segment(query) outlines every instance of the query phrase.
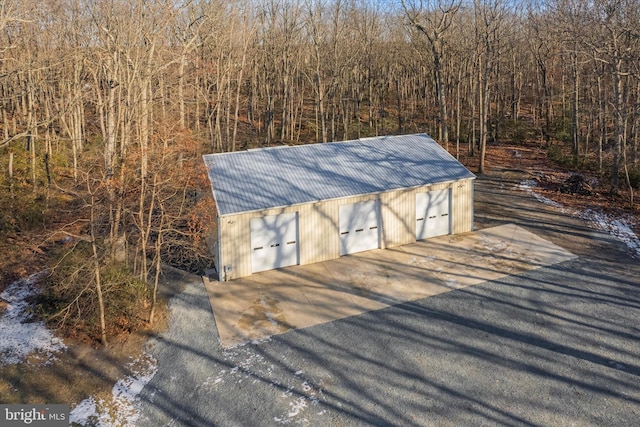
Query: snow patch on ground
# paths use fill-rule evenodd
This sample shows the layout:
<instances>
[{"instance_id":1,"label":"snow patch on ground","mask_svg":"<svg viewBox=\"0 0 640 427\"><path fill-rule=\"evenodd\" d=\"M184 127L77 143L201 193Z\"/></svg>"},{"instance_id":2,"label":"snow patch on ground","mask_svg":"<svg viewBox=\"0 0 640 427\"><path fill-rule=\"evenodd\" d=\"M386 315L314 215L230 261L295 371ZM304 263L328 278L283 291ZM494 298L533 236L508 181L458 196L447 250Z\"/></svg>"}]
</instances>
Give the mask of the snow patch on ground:
<instances>
[{"instance_id":1,"label":"snow patch on ground","mask_svg":"<svg viewBox=\"0 0 640 427\"><path fill-rule=\"evenodd\" d=\"M312 385L305 379L300 385L300 387L290 386L287 390L282 392L280 398L288 402L288 408L279 416L274 417L273 420L277 423L285 425L288 424L308 424L309 420L303 417L304 411L310 407L319 405L323 392L321 388L317 388Z\"/></svg>"},{"instance_id":2,"label":"snow patch on ground","mask_svg":"<svg viewBox=\"0 0 640 427\"><path fill-rule=\"evenodd\" d=\"M580 214L581 218L585 219L595 224L600 229L616 237L625 243L630 249L635 257L640 258L640 240L631 227L628 221L623 219L615 218L607 214L588 209Z\"/></svg>"},{"instance_id":3,"label":"snow patch on ground","mask_svg":"<svg viewBox=\"0 0 640 427\"><path fill-rule=\"evenodd\" d=\"M481 240L481 244L491 253L497 252L501 252L508 248L508 244L505 242L500 240L483 237Z\"/></svg>"},{"instance_id":4,"label":"snow patch on ground","mask_svg":"<svg viewBox=\"0 0 640 427\"><path fill-rule=\"evenodd\" d=\"M519 186L520 189L527 191L535 197L540 202L554 207L562 209L564 212L564 207L559 203L545 197L532 190L537 186L537 182L534 180L527 180L520 183Z\"/></svg>"},{"instance_id":5,"label":"snow patch on ground","mask_svg":"<svg viewBox=\"0 0 640 427\"><path fill-rule=\"evenodd\" d=\"M157 371L157 361L150 355L145 353L130 364L132 374L121 379L114 385L111 395L106 399L92 396L79 403L70 413L70 422L85 426L107 427L114 426L135 426L140 416L140 404L137 397L144 387L153 377Z\"/></svg>"},{"instance_id":6,"label":"snow patch on ground","mask_svg":"<svg viewBox=\"0 0 640 427\"><path fill-rule=\"evenodd\" d=\"M70 423L76 423L84 426L93 425L97 426L105 424L99 423L99 419L97 406L95 398L93 396L83 400L70 412Z\"/></svg>"},{"instance_id":7,"label":"snow patch on ground","mask_svg":"<svg viewBox=\"0 0 640 427\"><path fill-rule=\"evenodd\" d=\"M241 344L222 351L227 368L221 370L214 376L209 376L198 388L205 392L209 392L216 389L224 384L239 384L245 382L256 382L270 376L274 369L274 365L265 363L265 357L252 351L252 347L246 344Z\"/></svg>"},{"instance_id":8,"label":"snow patch on ground","mask_svg":"<svg viewBox=\"0 0 640 427\"><path fill-rule=\"evenodd\" d=\"M0 364L19 364L30 354L36 352L45 357L45 365L55 358L55 353L66 348L64 342L52 334L41 321L33 321L29 300L40 292L34 283L46 272L38 272L25 279L21 279L9 285L0 295L0 301L7 303L6 307L0 316Z\"/></svg>"},{"instance_id":9,"label":"snow patch on ground","mask_svg":"<svg viewBox=\"0 0 640 427\"><path fill-rule=\"evenodd\" d=\"M252 344L242 344L223 350L224 364L227 368L221 370L206 379L202 384L198 386L199 392L205 393L210 392L220 392L221 388L233 384L251 384L269 382L277 393L276 398L282 402L281 412L272 418L276 424L308 424L309 420L305 417L305 413L309 408L318 406L324 396L322 388L314 385L313 381L305 377L305 370L286 368L290 376L286 385L275 378L280 378L279 370L283 368L270 362L262 355L258 353L256 346L260 344L257 342ZM280 362L286 362L286 355L280 355Z\"/></svg>"},{"instance_id":10,"label":"snow patch on ground","mask_svg":"<svg viewBox=\"0 0 640 427\"><path fill-rule=\"evenodd\" d=\"M559 209L564 213L569 213L592 223L597 228L608 233L624 242L630 250L634 257L640 258L640 238L636 235L632 229L629 221L623 218L615 218L608 214L590 209L583 211L569 211L561 204L547 198L535 192L534 189L537 185L536 180L527 180L519 184L519 188L532 194L537 200L543 203Z\"/></svg>"}]
</instances>

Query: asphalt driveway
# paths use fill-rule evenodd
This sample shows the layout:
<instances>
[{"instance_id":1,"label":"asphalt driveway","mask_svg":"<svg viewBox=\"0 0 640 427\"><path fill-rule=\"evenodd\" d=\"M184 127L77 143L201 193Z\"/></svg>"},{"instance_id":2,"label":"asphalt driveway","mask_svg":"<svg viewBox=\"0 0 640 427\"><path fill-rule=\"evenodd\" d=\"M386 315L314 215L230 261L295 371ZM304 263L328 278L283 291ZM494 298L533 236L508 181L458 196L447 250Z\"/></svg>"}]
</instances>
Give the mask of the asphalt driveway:
<instances>
[{"instance_id":1,"label":"asphalt driveway","mask_svg":"<svg viewBox=\"0 0 640 427\"><path fill-rule=\"evenodd\" d=\"M575 259L426 298L306 328L228 349L221 348L207 293L199 277L192 277L171 301L170 329L150 343L149 351L158 361L158 372L141 393L142 413L139 425L222 426L305 424L314 426L389 425L475 425L624 426L637 425L640 411L640 264L620 241L591 227L582 220L539 202L512 182L480 178L476 183L476 228L513 223L579 256Z\"/></svg>"}]
</instances>

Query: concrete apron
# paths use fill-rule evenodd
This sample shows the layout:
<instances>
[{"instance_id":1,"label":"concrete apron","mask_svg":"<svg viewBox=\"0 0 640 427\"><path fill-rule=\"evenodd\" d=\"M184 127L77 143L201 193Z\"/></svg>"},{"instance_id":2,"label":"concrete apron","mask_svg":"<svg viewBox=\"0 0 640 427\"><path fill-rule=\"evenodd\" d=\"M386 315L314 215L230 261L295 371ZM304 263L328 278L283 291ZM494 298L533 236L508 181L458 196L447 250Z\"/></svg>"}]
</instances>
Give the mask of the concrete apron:
<instances>
[{"instance_id":1,"label":"concrete apron","mask_svg":"<svg viewBox=\"0 0 640 427\"><path fill-rule=\"evenodd\" d=\"M303 328L351 316L405 302L416 300L562 262L576 258L572 253L513 224L507 224L470 233L442 236L391 249L369 251L311 265L297 266L255 274L249 277L226 282L210 281L203 277L208 293L223 347L229 347L296 329Z\"/></svg>"}]
</instances>

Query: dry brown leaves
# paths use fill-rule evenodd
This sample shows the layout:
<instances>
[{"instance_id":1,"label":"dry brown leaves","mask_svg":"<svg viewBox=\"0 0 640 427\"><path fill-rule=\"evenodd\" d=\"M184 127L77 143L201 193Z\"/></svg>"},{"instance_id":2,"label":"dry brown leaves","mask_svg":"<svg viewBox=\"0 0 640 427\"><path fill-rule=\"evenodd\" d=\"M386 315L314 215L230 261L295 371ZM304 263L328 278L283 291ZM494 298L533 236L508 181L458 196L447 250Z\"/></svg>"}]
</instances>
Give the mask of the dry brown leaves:
<instances>
[{"instance_id":1,"label":"dry brown leaves","mask_svg":"<svg viewBox=\"0 0 640 427\"><path fill-rule=\"evenodd\" d=\"M629 189L622 189L612 193L608 180L599 177L590 171L564 169L554 164L547 156L546 151L541 145L534 143L520 145L502 144L488 146L486 156L486 170L488 175L497 175L505 171L518 171L536 181L537 185L534 190L539 194L564 206L569 210L584 211L588 209L603 212L618 218L624 218L634 230L635 234L640 236L640 194L636 194L633 207L630 203ZM574 174L580 174L591 194L580 194L563 192ZM478 169L478 157L460 158L473 172Z\"/></svg>"}]
</instances>

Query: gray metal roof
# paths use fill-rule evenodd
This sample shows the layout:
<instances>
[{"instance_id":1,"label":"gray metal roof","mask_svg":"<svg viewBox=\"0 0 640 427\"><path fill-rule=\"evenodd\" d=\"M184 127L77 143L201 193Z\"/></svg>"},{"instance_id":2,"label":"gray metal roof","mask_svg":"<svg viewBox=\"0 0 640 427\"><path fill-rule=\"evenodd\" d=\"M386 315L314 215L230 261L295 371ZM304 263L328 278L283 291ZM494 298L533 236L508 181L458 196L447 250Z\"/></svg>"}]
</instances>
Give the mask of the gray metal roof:
<instances>
[{"instance_id":1,"label":"gray metal roof","mask_svg":"<svg viewBox=\"0 0 640 427\"><path fill-rule=\"evenodd\" d=\"M350 141L264 148L238 152L205 155L204 160L207 167L219 216L318 201L387 191L472 178L476 177L437 143L426 134L377 137Z\"/></svg>"}]
</instances>

